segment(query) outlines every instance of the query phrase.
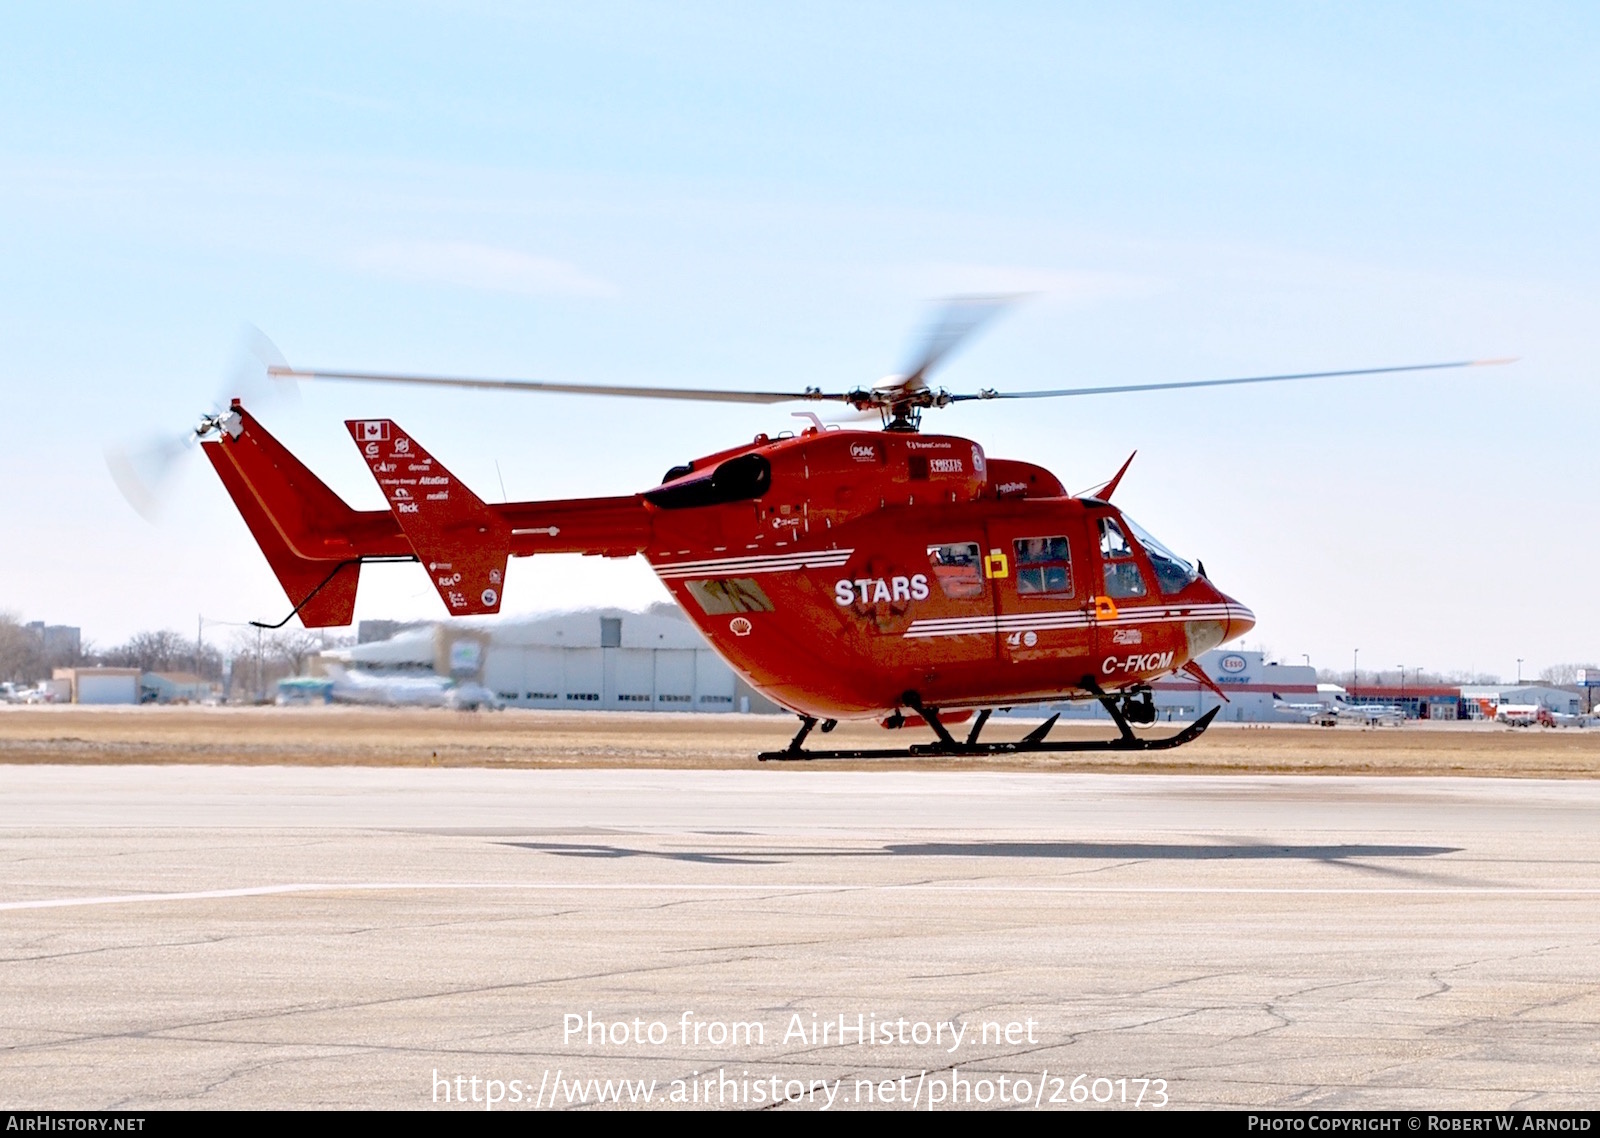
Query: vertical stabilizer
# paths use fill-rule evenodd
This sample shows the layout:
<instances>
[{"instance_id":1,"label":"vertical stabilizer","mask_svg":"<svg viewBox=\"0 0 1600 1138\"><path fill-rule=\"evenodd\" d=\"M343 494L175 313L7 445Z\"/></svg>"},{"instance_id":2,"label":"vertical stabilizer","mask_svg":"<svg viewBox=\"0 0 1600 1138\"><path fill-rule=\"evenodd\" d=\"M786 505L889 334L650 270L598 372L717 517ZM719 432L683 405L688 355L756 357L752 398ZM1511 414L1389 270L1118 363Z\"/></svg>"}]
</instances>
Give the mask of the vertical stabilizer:
<instances>
[{"instance_id":1,"label":"vertical stabilizer","mask_svg":"<svg viewBox=\"0 0 1600 1138\"><path fill-rule=\"evenodd\" d=\"M346 425L380 487L393 514L452 615L478 615L498 612L502 597L505 569L511 546L511 527L499 512L484 503L391 420L347 420Z\"/></svg>"},{"instance_id":2,"label":"vertical stabilizer","mask_svg":"<svg viewBox=\"0 0 1600 1138\"><path fill-rule=\"evenodd\" d=\"M359 560L314 560L303 557L291 547L224 448L224 443L213 440L201 445L284 590L302 624L308 628L346 626L352 622L360 571Z\"/></svg>"}]
</instances>

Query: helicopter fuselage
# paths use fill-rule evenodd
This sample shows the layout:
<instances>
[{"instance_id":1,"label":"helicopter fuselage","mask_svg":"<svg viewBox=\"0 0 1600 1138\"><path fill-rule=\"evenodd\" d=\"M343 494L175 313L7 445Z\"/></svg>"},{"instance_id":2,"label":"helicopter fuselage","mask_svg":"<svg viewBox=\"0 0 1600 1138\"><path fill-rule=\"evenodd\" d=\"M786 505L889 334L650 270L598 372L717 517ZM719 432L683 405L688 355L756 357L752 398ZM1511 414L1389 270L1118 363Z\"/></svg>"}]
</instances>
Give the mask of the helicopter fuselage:
<instances>
[{"instance_id":1,"label":"helicopter fuselage","mask_svg":"<svg viewBox=\"0 0 1600 1138\"><path fill-rule=\"evenodd\" d=\"M1040 701L1093 690L1118 691L1148 683L1253 626L1253 615L1196 573L1183 580L1158 573L1145 550L1136 548L1121 513L1107 501L1069 496L1051 473L1031 463L988 458L978 444L960 437L815 430L704 459L647 497L658 503L645 555L679 604L728 662L756 688L783 705L818 718L880 717L892 713L907 691L945 709ZM673 508L697 475L752 454L770 466L770 488L756 498L715 508ZM1113 557L1104 549L1103 524L1123 535Z\"/></svg>"}]
</instances>

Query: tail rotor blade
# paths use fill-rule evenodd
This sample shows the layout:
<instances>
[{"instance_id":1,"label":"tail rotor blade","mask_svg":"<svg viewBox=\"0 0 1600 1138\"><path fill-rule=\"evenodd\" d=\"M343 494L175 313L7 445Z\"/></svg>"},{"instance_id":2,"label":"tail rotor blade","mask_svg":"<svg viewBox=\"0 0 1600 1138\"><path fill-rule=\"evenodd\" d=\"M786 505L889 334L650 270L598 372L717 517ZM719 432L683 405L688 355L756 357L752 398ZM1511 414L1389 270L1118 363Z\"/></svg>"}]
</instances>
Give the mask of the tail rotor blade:
<instances>
[{"instance_id":1,"label":"tail rotor blade","mask_svg":"<svg viewBox=\"0 0 1600 1138\"><path fill-rule=\"evenodd\" d=\"M174 487L180 467L199 436L215 425L215 416L203 416L199 430L176 435L153 435L134 443L109 445L104 452L107 467L118 489L139 514L152 523L159 519ZM273 374L273 368L286 369L286 361L271 340L253 325L244 324L230 362L225 371L215 407L218 412L225 411L235 397L254 406L266 403L298 400L298 386L291 377Z\"/></svg>"},{"instance_id":2,"label":"tail rotor blade","mask_svg":"<svg viewBox=\"0 0 1600 1138\"><path fill-rule=\"evenodd\" d=\"M225 409L235 397L250 406L258 407L271 402L297 402L299 397L298 385L286 359L273 342L256 326L246 323L241 329L235 352L224 377L224 385L217 399L217 409Z\"/></svg>"},{"instance_id":3,"label":"tail rotor blade","mask_svg":"<svg viewBox=\"0 0 1600 1138\"><path fill-rule=\"evenodd\" d=\"M148 521L155 522L159 518L181 461L192 445L193 435L154 438L136 447L110 446L105 451L106 463L115 484L135 510Z\"/></svg>"}]
</instances>

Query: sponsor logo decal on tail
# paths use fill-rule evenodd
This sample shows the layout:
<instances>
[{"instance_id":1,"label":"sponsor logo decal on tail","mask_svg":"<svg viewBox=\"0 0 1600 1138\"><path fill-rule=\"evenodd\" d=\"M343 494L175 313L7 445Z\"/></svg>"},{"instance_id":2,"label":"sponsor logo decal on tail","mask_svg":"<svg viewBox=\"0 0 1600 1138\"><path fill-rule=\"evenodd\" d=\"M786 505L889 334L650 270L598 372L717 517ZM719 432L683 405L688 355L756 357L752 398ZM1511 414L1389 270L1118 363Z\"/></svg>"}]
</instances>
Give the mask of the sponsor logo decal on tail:
<instances>
[{"instance_id":1,"label":"sponsor logo decal on tail","mask_svg":"<svg viewBox=\"0 0 1600 1138\"><path fill-rule=\"evenodd\" d=\"M452 615L476 615L497 612L502 599L504 575L512 537L507 523L391 420L351 420L345 425L367 458L369 466L394 515L419 559L428 567L432 582Z\"/></svg>"}]
</instances>

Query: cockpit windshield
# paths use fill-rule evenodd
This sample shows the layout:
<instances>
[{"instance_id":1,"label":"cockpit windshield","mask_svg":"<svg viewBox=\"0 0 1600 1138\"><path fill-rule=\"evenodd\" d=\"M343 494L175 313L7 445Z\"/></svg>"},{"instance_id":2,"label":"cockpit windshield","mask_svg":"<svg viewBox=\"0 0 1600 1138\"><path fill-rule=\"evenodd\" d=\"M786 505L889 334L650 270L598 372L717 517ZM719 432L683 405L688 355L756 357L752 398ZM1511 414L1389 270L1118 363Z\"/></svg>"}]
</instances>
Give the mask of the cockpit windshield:
<instances>
[{"instance_id":1,"label":"cockpit windshield","mask_svg":"<svg viewBox=\"0 0 1600 1138\"><path fill-rule=\"evenodd\" d=\"M1158 581L1159 588L1163 595L1174 595L1198 578L1198 572L1189 563L1172 552L1124 513L1123 520L1148 556Z\"/></svg>"}]
</instances>

